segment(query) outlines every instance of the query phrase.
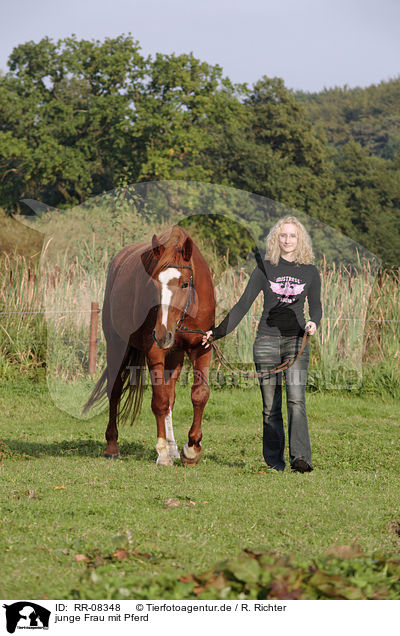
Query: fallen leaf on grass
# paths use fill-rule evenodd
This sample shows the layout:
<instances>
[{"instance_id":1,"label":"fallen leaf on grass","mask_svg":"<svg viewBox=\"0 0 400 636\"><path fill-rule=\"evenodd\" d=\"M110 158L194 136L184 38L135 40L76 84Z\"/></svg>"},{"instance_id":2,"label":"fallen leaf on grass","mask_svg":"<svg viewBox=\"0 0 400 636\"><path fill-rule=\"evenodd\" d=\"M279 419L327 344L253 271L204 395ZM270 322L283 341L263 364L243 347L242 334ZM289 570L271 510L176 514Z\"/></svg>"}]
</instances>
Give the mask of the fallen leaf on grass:
<instances>
[{"instance_id":1,"label":"fallen leaf on grass","mask_svg":"<svg viewBox=\"0 0 400 636\"><path fill-rule=\"evenodd\" d=\"M165 503L165 506L170 508L177 507L181 505L181 501L179 499L175 498L168 498ZM196 502L189 497L185 497L186 501L183 502L182 505L188 507L192 507L196 506Z\"/></svg>"},{"instance_id":2,"label":"fallen leaf on grass","mask_svg":"<svg viewBox=\"0 0 400 636\"><path fill-rule=\"evenodd\" d=\"M62 485L56 486L54 488L55 490L62 489L66 489L66 487L63 483Z\"/></svg>"},{"instance_id":3,"label":"fallen leaf on grass","mask_svg":"<svg viewBox=\"0 0 400 636\"><path fill-rule=\"evenodd\" d=\"M35 494L34 490L29 490L28 498L30 499L34 499L38 500L42 498L41 497Z\"/></svg>"},{"instance_id":4,"label":"fallen leaf on grass","mask_svg":"<svg viewBox=\"0 0 400 636\"><path fill-rule=\"evenodd\" d=\"M289 600L297 600L301 599L302 593L301 588L291 589L287 581L283 579L278 579L271 582L268 598L274 599Z\"/></svg>"},{"instance_id":5,"label":"fallen leaf on grass","mask_svg":"<svg viewBox=\"0 0 400 636\"><path fill-rule=\"evenodd\" d=\"M168 498L165 503L166 507L176 507L180 505L180 501L177 499L172 498Z\"/></svg>"},{"instance_id":6,"label":"fallen leaf on grass","mask_svg":"<svg viewBox=\"0 0 400 636\"><path fill-rule=\"evenodd\" d=\"M107 563L115 560L122 561L132 557L148 559L153 559L152 555L146 553L142 553L137 551L127 550L121 548L110 554L102 555L98 549L95 550L87 555L83 554L76 554L73 559L77 562L85 562L89 568L96 568Z\"/></svg>"},{"instance_id":7,"label":"fallen leaf on grass","mask_svg":"<svg viewBox=\"0 0 400 636\"><path fill-rule=\"evenodd\" d=\"M151 557L153 556L147 553L142 553L137 551L133 551L131 554L136 557L148 559L151 559L155 557Z\"/></svg>"},{"instance_id":8,"label":"fallen leaf on grass","mask_svg":"<svg viewBox=\"0 0 400 636\"><path fill-rule=\"evenodd\" d=\"M190 574L186 576L182 576L179 578L180 582L185 583L187 583L195 581L195 579L192 573L190 573Z\"/></svg>"},{"instance_id":9,"label":"fallen leaf on grass","mask_svg":"<svg viewBox=\"0 0 400 636\"><path fill-rule=\"evenodd\" d=\"M116 558L117 558L118 561L121 561L129 557L130 553L128 551L121 549L119 550L118 550L111 555Z\"/></svg>"},{"instance_id":10,"label":"fallen leaf on grass","mask_svg":"<svg viewBox=\"0 0 400 636\"><path fill-rule=\"evenodd\" d=\"M400 520L393 520L395 521L391 521L389 525L391 531L395 533L400 537Z\"/></svg>"},{"instance_id":11,"label":"fallen leaf on grass","mask_svg":"<svg viewBox=\"0 0 400 636\"><path fill-rule=\"evenodd\" d=\"M338 545L330 547L325 553L327 555L332 555L344 559L358 558L359 557L365 556L361 549L359 545L356 544L351 546L347 545Z\"/></svg>"},{"instance_id":12,"label":"fallen leaf on grass","mask_svg":"<svg viewBox=\"0 0 400 636\"><path fill-rule=\"evenodd\" d=\"M34 499L38 500L42 498L41 497L35 494L34 490L23 491L19 491L15 489L14 488L11 492L12 497L15 498L19 499L23 497L28 497L28 499Z\"/></svg>"}]
</instances>

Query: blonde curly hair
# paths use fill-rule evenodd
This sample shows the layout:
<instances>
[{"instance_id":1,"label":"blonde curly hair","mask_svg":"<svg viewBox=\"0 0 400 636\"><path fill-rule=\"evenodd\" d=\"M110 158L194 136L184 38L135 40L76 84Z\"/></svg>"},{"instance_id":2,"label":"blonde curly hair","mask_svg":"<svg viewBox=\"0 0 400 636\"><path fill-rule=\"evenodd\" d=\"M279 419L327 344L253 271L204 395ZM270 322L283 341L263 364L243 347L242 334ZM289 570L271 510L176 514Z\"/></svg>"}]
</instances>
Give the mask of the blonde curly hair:
<instances>
[{"instance_id":1,"label":"blonde curly hair","mask_svg":"<svg viewBox=\"0 0 400 636\"><path fill-rule=\"evenodd\" d=\"M307 231L300 221L294 216L287 215L278 221L271 229L268 234L266 241L266 251L265 258L269 260L273 265L277 265L280 257L279 237L283 224L292 224L296 226L298 239L294 262L297 264L311 264L314 260L314 255L311 242L311 239Z\"/></svg>"}]
</instances>

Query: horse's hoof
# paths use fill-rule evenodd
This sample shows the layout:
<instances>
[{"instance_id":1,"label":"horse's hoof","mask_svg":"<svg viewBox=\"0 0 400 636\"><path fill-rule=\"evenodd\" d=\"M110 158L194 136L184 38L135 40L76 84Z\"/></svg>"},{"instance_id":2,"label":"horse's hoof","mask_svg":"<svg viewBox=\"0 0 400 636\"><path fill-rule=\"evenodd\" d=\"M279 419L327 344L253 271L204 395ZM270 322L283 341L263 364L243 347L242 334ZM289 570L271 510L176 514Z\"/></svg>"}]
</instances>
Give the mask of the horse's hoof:
<instances>
[{"instance_id":1,"label":"horse's hoof","mask_svg":"<svg viewBox=\"0 0 400 636\"><path fill-rule=\"evenodd\" d=\"M115 459L120 459L120 453L113 454L107 453L105 451L104 456L105 458L110 459L117 460Z\"/></svg>"},{"instance_id":2,"label":"horse's hoof","mask_svg":"<svg viewBox=\"0 0 400 636\"><path fill-rule=\"evenodd\" d=\"M157 438L156 450L158 455L157 459L156 464L162 466L173 466L173 461L169 455L169 451L167 441L163 438Z\"/></svg>"},{"instance_id":3,"label":"horse's hoof","mask_svg":"<svg viewBox=\"0 0 400 636\"><path fill-rule=\"evenodd\" d=\"M194 447L189 447L187 443L183 447L180 455L182 463L187 466L196 465L200 462L202 454L201 446L199 451L196 451Z\"/></svg>"},{"instance_id":4,"label":"horse's hoof","mask_svg":"<svg viewBox=\"0 0 400 636\"><path fill-rule=\"evenodd\" d=\"M173 444L168 446L168 454L171 459L176 459L180 457L180 453L179 452L176 444Z\"/></svg>"},{"instance_id":5,"label":"horse's hoof","mask_svg":"<svg viewBox=\"0 0 400 636\"><path fill-rule=\"evenodd\" d=\"M168 456L160 456L157 458L156 465L159 466L173 466L173 462L171 458Z\"/></svg>"},{"instance_id":6,"label":"horse's hoof","mask_svg":"<svg viewBox=\"0 0 400 636\"><path fill-rule=\"evenodd\" d=\"M200 452L199 457L193 459L189 459L185 457L181 454L181 459L182 463L186 466L192 466L196 465L200 462L201 458L201 454Z\"/></svg>"}]
</instances>

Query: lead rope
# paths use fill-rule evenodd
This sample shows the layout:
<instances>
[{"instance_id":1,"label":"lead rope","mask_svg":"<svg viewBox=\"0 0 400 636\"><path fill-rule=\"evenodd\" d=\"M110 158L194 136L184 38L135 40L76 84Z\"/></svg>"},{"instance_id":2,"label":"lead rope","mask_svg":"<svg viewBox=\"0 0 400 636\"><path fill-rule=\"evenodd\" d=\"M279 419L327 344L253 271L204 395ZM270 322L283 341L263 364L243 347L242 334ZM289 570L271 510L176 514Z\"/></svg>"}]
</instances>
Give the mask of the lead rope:
<instances>
[{"instance_id":1,"label":"lead rope","mask_svg":"<svg viewBox=\"0 0 400 636\"><path fill-rule=\"evenodd\" d=\"M300 357L309 341L311 336L306 331L303 336L301 347L297 355L290 358L284 362L270 370L261 373L242 370L234 366L229 362L215 343L216 342L210 342L220 363L228 370L235 375L237 375L248 378L263 378L269 375L276 374L285 371L289 368L294 365L298 358Z\"/></svg>"},{"instance_id":2,"label":"lead rope","mask_svg":"<svg viewBox=\"0 0 400 636\"><path fill-rule=\"evenodd\" d=\"M300 349L296 356L290 358L276 367L267 371L262 373L246 371L238 368L228 361L227 359L214 341L210 343L221 365L233 374L248 378L263 378L268 375L282 372L294 365L303 352L311 337L307 330L304 332ZM206 332L200 329L189 329L185 327L180 327L175 330L181 333L198 333L206 336Z\"/></svg>"}]
</instances>

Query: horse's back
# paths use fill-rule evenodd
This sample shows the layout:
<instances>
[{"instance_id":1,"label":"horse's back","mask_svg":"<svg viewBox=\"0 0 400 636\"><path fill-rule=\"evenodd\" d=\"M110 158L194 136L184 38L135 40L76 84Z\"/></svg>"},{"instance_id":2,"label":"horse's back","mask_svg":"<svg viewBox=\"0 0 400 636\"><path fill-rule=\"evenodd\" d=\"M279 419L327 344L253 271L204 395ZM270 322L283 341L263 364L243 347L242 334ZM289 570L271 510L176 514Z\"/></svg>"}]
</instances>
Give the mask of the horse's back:
<instances>
[{"instance_id":1,"label":"horse's back","mask_svg":"<svg viewBox=\"0 0 400 636\"><path fill-rule=\"evenodd\" d=\"M154 303L152 297L151 290L148 285L149 277L143 265L142 255L151 248L151 243L136 243L125 247L114 257L109 266L104 300L103 319L103 326L105 333L111 330L118 334L120 338L127 342L130 335L142 325Z\"/></svg>"},{"instance_id":2,"label":"horse's back","mask_svg":"<svg viewBox=\"0 0 400 636\"><path fill-rule=\"evenodd\" d=\"M151 244L147 242L141 242L126 246L113 258L109 265L107 282L111 279L111 283L115 278L116 274L121 275L125 269L126 270L132 272L141 264L141 256L145 251L150 250Z\"/></svg>"}]
</instances>

